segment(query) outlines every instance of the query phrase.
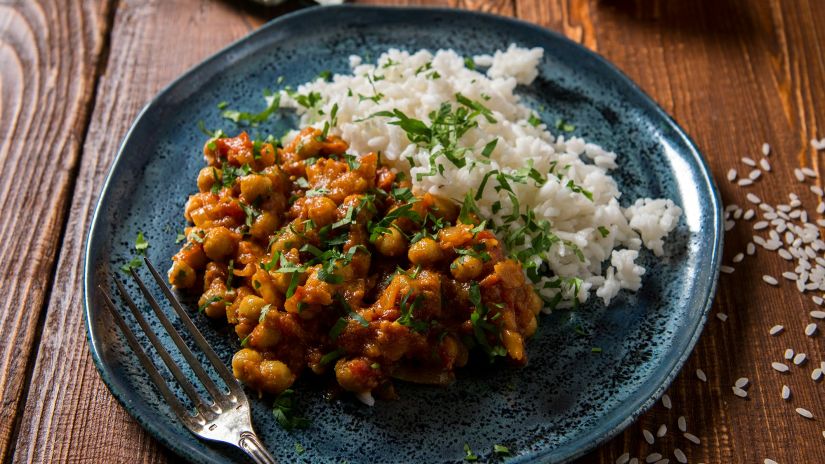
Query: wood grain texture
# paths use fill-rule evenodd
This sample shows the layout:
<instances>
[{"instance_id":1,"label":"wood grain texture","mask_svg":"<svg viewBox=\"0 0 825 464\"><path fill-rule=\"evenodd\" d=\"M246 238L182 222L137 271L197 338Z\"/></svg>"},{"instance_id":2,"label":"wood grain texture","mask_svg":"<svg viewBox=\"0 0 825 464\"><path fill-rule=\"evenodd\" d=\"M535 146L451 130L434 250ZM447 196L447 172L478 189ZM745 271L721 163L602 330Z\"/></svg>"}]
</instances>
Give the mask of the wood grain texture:
<instances>
[{"instance_id":1,"label":"wood grain texture","mask_svg":"<svg viewBox=\"0 0 825 464\"><path fill-rule=\"evenodd\" d=\"M724 203L746 205L745 193L752 192L773 204L787 201L787 193L795 191L812 212L817 199L793 177L792 170L802 164L819 170L821 159L810 148L809 139L825 137L825 10L817 0L747 2L741 0L367 0L358 3L460 7L516 16L557 31L605 56L631 77L688 131L705 155L718 181ZM101 382L90 360L81 317L81 250L97 193L122 135L143 103L183 70L248 31L293 7L269 9L229 1L181 0L176 2L136 0L119 2L111 35L111 49L86 139L74 138L75 147L82 143L82 158L53 285L44 274L12 280L7 259L2 261L4 289L13 288L18 299L36 287L53 288L14 456L14 462L175 462L117 404ZM674 448L682 449L692 463L761 463L767 457L784 464L824 462L825 385L811 381L809 372L825 358L822 334L808 338L802 332L815 305L783 280L777 289L762 283L762 274L777 276L791 267L776 255L762 250L737 265L735 274L722 276L710 320L694 353L669 390L674 409L667 410L660 403L613 440L581 459L579 463L613 463L624 451L640 459L657 451L675 463ZM13 130L50 140L59 132L49 128L56 120L65 126L79 111L66 109L71 97L41 106L43 114L60 114L48 120L8 95L20 95L33 79L7 79L6 74L24 75L23 66L8 67L9 47L0 44L0 135ZM738 160L744 155L759 159L761 143L770 142L772 170L751 187L739 188L724 180L727 169L751 170ZM745 247L752 235L751 224L742 220L726 237L725 264ZM781 361L786 347L808 354L809 362L783 375L771 369L770 361ZM5 175L18 175L30 159L10 157L16 147L5 144L1 169ZM730 388L739 376L750 378L749 399L735 398ZM59 33L33 27L26 40L37 44ZM15 312L5 311L0 324L36 325ZM676 424L683 414L689 431L701 439L699 446L686 441ZM64 179L73 169L49 164L48 179ZM668 433L648 446L641 431L656 432L664 424ZM30 237L18 237L18 253L35 253ZM28 43L6 38L8 20L0 13L0 38L11 43ZM28 230L13 221L36 220L21 218L3 222L0 230ZM816 421L804 420L793 411L802 406L815 413ZM31 62L42 76L50 75L44 58ZM794 390L790 402L781 401L780 390L785 383ZM782 336L770 337L767 331L776 323L787 327ZM63 185L33 182L26 199L34 197L40 185ZM6 203L25 197L0 193ZM699 381L695 373L701 367L709 381ZM4 361L21 359L1 350ZM14 416L14 410L0 412L0 419ZM53 240L39 246L55 251ZM726 323L716 318L716 312L728 315ZM54 215L50 205L40 208Z\"/></svg>"},{"instance_id":2,"label":"wood grain texture","mask_svg":"<svg viewBox=\"0 0 825 464\"><path fill-rule=\"evenodd\" d=\"M65 3L46 0L0 4L0 160L0 203L6 211L0 225L0 331L3 335L0 347L0 457L7 456L12 445L15 423L26 387L25 377L35 348L38 321L48 294L71 188L73 184L92 96L93 85L107 30L108 4L106 0Z\"/></svg>"},{"instance_id":3,"label":"wood grain texture","mask_svg":"<svg viewBox=\"0 0 825 464\"><path fill-rule=\"evenodd\" d=\"M163 87L187 69L230 42L249 32L249 27L242 16L228 4L202 1L177 2L136 0L119 2L112 31L109 60L97 90L97 99L86 139L83 144L83 154L56 273L31 384L14 456L14 462L130 462L166 462L165 451L128 416L105 387L93 365L86 340L82 311L82 253L92 213L103 181L122 137L143 105Z\"/></svg>"}]
</instances>

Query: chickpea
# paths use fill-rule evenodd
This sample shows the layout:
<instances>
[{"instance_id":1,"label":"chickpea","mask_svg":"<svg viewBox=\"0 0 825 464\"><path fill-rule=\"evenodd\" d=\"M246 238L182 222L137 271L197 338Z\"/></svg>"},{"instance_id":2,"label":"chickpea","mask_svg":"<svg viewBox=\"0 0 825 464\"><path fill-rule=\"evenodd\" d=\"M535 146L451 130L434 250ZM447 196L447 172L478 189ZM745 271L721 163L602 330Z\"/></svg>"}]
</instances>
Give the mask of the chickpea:
<instances>
[{"instance_id":1,"label":"chickpea","mask_svg":"<svg viewBox=\"0 0 825 464\"><path fill-rule=\"evenodd\" d=\"M213 186L219 179L220 175L218 169L213 167L208 166L201 169L199 173L197 178L197 182L198 188L200 192L205 192L210 191Z\"/></svg>"},{"instance_id":2,"label":"chickpea","mask_svg":"<svg viewBox=\"0 0 825 464\"><path fill-rule=\"evenodd\" d=\"M211 260L220 261L227 257L235 251L235 241L232 233L225 227L215 227L207 230L203 245L204 252Z\"/></svg>"},{"instance_id":3,"label":"chickpea","mask_svg":"<svg viewBox=\"0 0 825 464\"><path fill-rule=\"evenodd\" d=\"M501 334L502 342L511 358L516 361L525 361L523 339L517 332L505 329Z\"/></svg>"},{"instance_id":4,"label":"chickpea","mask_svg":"<svg viewBox=\"0 0 825 464\"><path fill-rule=\"evenodd\" d=\"M403 255L407 247L407 240L401 232L395 228L390 228L388 232L380 235L375 241L375 245L377 249L382 255L395 257Z\"/></svg>"},{"instance_id":5,"label":"chickpea","mask_svg":"<svg viewBox=\"0 0 825 464\"><path fill-rule=\"evenodd\" d=\"M272 189L272 182L267 176L256 174L250 174L240 178L241 199L248 204L252 203L260 197L269 193Z\"/></svg>"},{"instance_id":6,"label":"chickpea","mask_svg":"<svg viewBox=\"0 0 825 464\"><path fill-rule=\"evenodd\" d=\"M291 371L287 365L280 361L276 360L268 360L261 362L260 366L261 386L263 390L275 394L281 393L292 385L295 380L295 376Z\"/></svg>"},{"instance_id":7,"label":"chickpea","mask_svg":"<svg viewBox=\"0 0 825 464\"><path fill-rule=\"evenodd\" d=\"M187 288L191 287L195 284L196 276L195 271L186 263L180 260L175 260L168 273L169 283L178 288Z\"/></svg>"},{"instance_id":8,"label":"chickpea","mask_svg":"<svg viewBox=\"0 0 825 464\"><path fill-rule=\"evenodd\" d=\"M409 246L408 258L412 264L420 264L425 265L434 263L442 258L442 254L441 250L433 238L426 237Z\"/></svg>"},{"instance_id":9,"label":"chickpea","mask_svg":"<svg viewBox=\"0 0 825 464\"><path fill-rule=\"evenodd\" d=\"M319 196L317 197L309 198L306 202L305 206L307 210L309 218L314 222L317 227L321 227L333 223L337 217L337 206L335 202L327 197Z\"/></svg>"},{"instance_id":10,"label":"chickpea","mask_svg":"<svg viewBox=\"0 0 825 464\"><path fill-rule=\"evenodd\" d=\"M463 255L455 259L450 266L450 272L456 280L463 281L467 281L472 280L478 277L482 271L483 265L481 260L473 256Z\"/></svg>"},{"instance_id":11,"label":"chickpea","mask_svg":"<svg viewBox=\"0 0 825 464\"><path fill-rule=\"evenodd\" d=\"M203 308L204 313L209 317L215 319L226 316L226 302L224 298L225 289L209 288L201 297L198 302L199 307Z\"/></svg>"},{"instance_id":12,"label":"chickpea","mask_svg":"<svg viewBox=\"0 0 825 464\"><path fill-rule=\"evenodd\" d=\"M255 295L248 295L242 299L238 307L237 316L241 318L256 320L260 317L261 310L266 304L265 300Z\"/></svg>"},{"instance_id":13,"label":"chickpea","mask_svg":"<svg viewBox=\"0 0 825 464\"><path fill-rule=\"evenodd\" d=\"M255 220L250 228L249 233L254 237L262 240L267 238L274 232L278 225L278 220L276 216L268 212L262 212Z\"/></svg>"},{"instance_id":14,"label":"chickpea","mask_svg":"<svg viewBox=\"0 0 825 464\"><path fill-rule=\"evenodd\" d=\"M252 332L250 336L250 345L255 348L263 350L269 350L275 347L280 340L280 333L275 329L268 327L264 324L258 324Z\"/></svg>"}]
</instances>

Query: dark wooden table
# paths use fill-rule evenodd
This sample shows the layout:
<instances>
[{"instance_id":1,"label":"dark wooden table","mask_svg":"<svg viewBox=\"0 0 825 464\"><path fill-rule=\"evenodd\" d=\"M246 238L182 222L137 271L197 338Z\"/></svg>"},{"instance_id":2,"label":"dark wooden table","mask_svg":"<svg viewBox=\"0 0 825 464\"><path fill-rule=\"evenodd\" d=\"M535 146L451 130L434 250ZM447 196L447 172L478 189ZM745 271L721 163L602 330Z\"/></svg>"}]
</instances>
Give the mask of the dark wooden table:
<instances>
[{"instance_id":1,"label":"dark wooden table","mask_svg":"<svg viewBox=\"0 0 825 464\"><path fill-rule=\"evenodd\" d=\"M263 8L240 1L196 0L0 0L0 200L5 212L0 220L0 400L0 454L4 462L173 462L177 459L142 430L110 395L92 364L81 314L82 251L91 214L103 180L120 141L139 109L161 88L195 63L293 7ZM793 168L805 164L819 171L820 161L808 143L813 136L825 137L825 2L814 0L399 0L384 2L371 3L446 5L516 16L560 32L607 57L633 79L688 131L707 158L727 203L745 204L746 190L778 204L790 190L807 193L793 178ZM672 450L679 447L693 463L762 463L766 457L781 463L825 463L825 386L810 379L810 372L824 357L823 336L806 337L802 332L815 305L784 282L777 289L761 282L761 274L779 275L787 266L774 254L760 250L731 276L722 276L711 318L692 357L670 389L672 410L658 404L628 429L581 461L612 463L624 452L643 457L658 451L676 463ZM758 154L763 141L771 143L773 171L747 190L731 185L724 176L745 155ZM770 367L790 347L809 356L807 365L782 375ZM750 227L736 227L726 236L726 263L750 240ZM751 380L748 399L736 398L730 388L743 375ZM676 429L680 414L701 443L693 445ZM657 431L662 423L669 427L666 435L648 446L642 430ZM815 420L805 420L793 411L800 406L814 412ZM793 388L791 402L781 401L780 390L785 383ZM767 336L774 323L787 327L782 336ZM696 379L699 367L707 374L707 383ZM729 315L726 323L714 316L718 311Z\"/></svg>"}]
</instances>

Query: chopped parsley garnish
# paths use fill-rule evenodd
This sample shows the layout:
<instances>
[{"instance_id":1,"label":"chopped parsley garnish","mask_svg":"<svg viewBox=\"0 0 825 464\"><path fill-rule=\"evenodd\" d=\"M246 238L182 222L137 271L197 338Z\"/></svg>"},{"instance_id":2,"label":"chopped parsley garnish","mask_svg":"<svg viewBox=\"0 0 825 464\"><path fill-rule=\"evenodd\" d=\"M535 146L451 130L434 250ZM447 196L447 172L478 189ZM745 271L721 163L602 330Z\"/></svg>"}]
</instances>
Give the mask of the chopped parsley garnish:
<instances>
[{"instance_id":1,"label":"chopped parsley garnish","mask_svg":"<svg viewBox=\"0 0 825 464\"><path fill-rule=\"evenodd\" d=\"M464 63L465 67L471 70L475 70L476 69L476 65L473 59L473 58L468 56L464 58Z\"/></svg>"},{"instance_id":2,"label":"chopped parsley garnish","mask_svg":"<svg viewBox=\"0 0 825 464\"><path fill-rule=\"evenodd\" d=\"M322 70L318 75L319 78L325 81L329 81L331 79L332 75L331 71L329 70Z\"/></svg>"},{"instance_id":3,"label":"chopped parsley garnish","mask_svg":"<svg viewBox=\"0 0 825 464\"><path fill-rule=\"evenodd\" d=\"M294 100L300 105L308 109L313 109L322 99L321 93L316 92L312 91L306 95L295 93L291 95Z\"/></svg>"},{"instance_id":4,"label":"chopped parsley garnish","mask_svg":"<svg viewBox=\"0 0 825 464\"><path fill-rule=\"evenodd\" d=\"M245 224L247 227L251 227L257 217L262 213L252 206L245 204L241 202L240 205L246 217L245 220Z\"/></svg>"},{"instance_id":5,"label":"chopped parsley garnish","mask_svg":"<svg viewBox=\"0 0 825 464\"><path fill-rule=\"evenodd\" d=\"M266 317L266 316L271 309L271 304L265 304L261 309L260 315L259 318L259 323L263 323Z\"/></svg>"},{"instance_id":6,"label":"chopped parsley garnish","mask_svg":"<svg viewBox=\"0 0 825 464\"><path fill-rule=\"evenodd\" d=\"M226 286L227 290L231 290L233 288L232 283L233 283L234 271L234 260L230 259L228 265L227 269L227 273Z\"/></svg>"},{"instance_id":7,"label":"chopped parsley garnish","mask_svg":"<svg viewBox=\"0 0 825 464\"><path fill-rule=\"evenodd\" d=\"M226 101L221 101L216 105L218 109L224 109L228 106L228 102Z\"/></svg>"},{"instance_id":8,"label":"chopped parsley garnish","mask_svg":"<svg viewBox=\"0 0 825 464\"><path fill-rule=\"evenodd\" d=\"M598 226L598 230L602 237L606 237L608 236L610 232L606 227L602 226Z\"/></svg>"},{"instance_id":9,"label":"chopped parsley garnish","mask_svg":"<svg viewBox=\"0 0 825 464\"><path fill-rule=\"evenodd\" d=\"M305 418L295 416L294 391L290 389L285 390L275 399L273 407L273 413L279 425L284 429L288 431L298 428L305 428L309 425L310 421Z\"/></svg>"},{"instance_id":10,"label":"chopped parsley garnish","mask_svg":"<svg viewBox=\"0 0 825 464\"><path fill-rule=\"evenodd\" d=\"M491 362L498 356L506 356L506 349L500 344L491 345L488 339L489 336L493 336L498 341L500 336L498 327L490 322L493 319L489 318L489 308L483 303L478 282L472 282L470 286L469 293L470 302L473 304L474 308L470 318L473 328L473 333L475 340L489 356Z\"/></svg>"},{"instance_id":11,"label":"chopped parsley garnish","mask_svg":"<svg viewBox=\"0 0 825 464\"><path fill-rule=\"evenodd\" d=\"M402 315L396 320L400 324L409 327L413 330L419 332L426 330L428 326L426 322L414 319L414 310L420 305L423 300L423 295L419 293L410 301L411 296L414 292L411 290L402 296L399 307Z\"/></svg>"},{"instance_id":12,"label":"chopped parsley garnish","mask_svg":"<svg viewBox=\"0 0 825 464\"><path fill-rule=\"evenodd\" d=\"M186 235L182 233L179 233L176 235L175 244L183 242L186 238Z\"/></svg>"},{"instance_id":13,"label":"chopped parsley garnish","mask_svg":"<svg viewBox=\"0 0 825 464\"><path fill-rule=\"evenodd\" d=\"M494 444L493 447L493 451L495 454L504 455L508 455L511 453L508 447L498 444Z\"/></svg>"},{"instance_id":14,"label":"chopped parsley garnish","mask_svg":"<svg viewBox=\"0 0 825 464\"><path fill-rule=\"evenodd\" d=\"M468 443L464 443L464 450L465 454L464 459L466 461L476 461L478 460L478 456L474 454L470 447Z\"/></svg>"},{"instance_id":15,"label":"chopped parsley garnish","mask_svg":"<svg viewBox=\"0 0 825 464\"><path fill-rule=\"evenodd\" d=\"M305 449L301 443L297 442L295 442L294 446L296 454L300 455L304 453L305 451Z\"/></svg>"},{"instance_id":16,"label":"chopped parsley garnish","mask_svg":"<svg viewBox=\"0 0 825 464\"><path fill-rule=\"evenodd\" d=\"M322 356L319 362L320 365L326 365L339 358L343 356L346 352L342 349L337 349L333 351L326 354Z\"/></svg>"},{"instance_id":17,"label":"chopped parsley garnish","mask_svg":"<svg viewBox=\"0 0 825 464\"><path fill-rule=\"evenodd\" d=\"M330 127L333 127L337 125L337 119L338 105L336 102L331 109L330 116L330 120L326 121L323 128L322 133L317 140L322 141L322 142L327 139Z\"/></svg>"},{"instance_id":18,"label":"chopped parsley garnish","mask_svg":"<svg viewBox=\"0 0 825 464\"><path fill-rule=\"evenodd\" d=\"M128 273L133 269L137 269L141 266L143 262L140 257L133 257L129 262L121 266L120 268L123 272Z\"/></svg>"},{"instance_id":19,"label":"chopped parsley garnish","mask_svg":"<svg viewBox=\"0 0 825 464\"><path fill-rule=\"evenodd\" d=\"M530 117L527 120L528 123L534 127L536 127L542 124L542 120L534 113L531 113Z\"/></svg>"},{"instance_id":20,"label":"chopped parsley garnish","mask_svg":"<svg viewBox=\"0 0 825 464\"><path fill-rule=\"evenodd\" d=\"M145 255L147 250L149 246L149 242L145 238L142 232L138 231L134 245L134 249L137 251L138 255ZM139 256L134 256L129 262L124 264L120 268L123 272L128 273L133 269L137 269L142 265L143 261Z\"/></svg>"},{"instance_id":21,"label":"chopped parsley garnish","mask_svg":"<svg viewBox=\"0 0 825 464\"><path fill-rule=\"evenodd\" d=\"M212 296L208 300L198 307L198 311L201 312L205 311L206 308L212 304L223 300L223 297L216 295Z\"/></svg>"},{"instance_id":22,"label":"chopped parsley garnish","mask_svg":"<svg viewBox=\"0 0 825 464\"><path fill-rule=\"evenodd\" d=\"M135 243L134 247L139 253L144 254L146 250L147 250L149 246L149 242L145 238L142 232L138 232Z\"/></svg>"},{"instance_id":23,"label":"chopped parsley garnish","mask_svg":"<svg viewBox=\"0 0 825 464\"><path fill-rule=\"evenodd\" d=\"M481 155L486 158L490 158L490 157L495 149L499 139L497 138L486 144L482 151Z\"/></svg>"},{"instance_id":24,"label":"chopped parsley garnish","mask_svg":"<svg viewBox=\"0 0 825 464\"><path fill-rule=\"evenodd\" d=\"M256 125L267 120L280 106L280 94L277 92L272 92L265 88L263 95L266 106L262 111L255 113L247 112L231 109L223 109L222 116L226 119L233 121L237 124L252 125Z\"/></svg>"},{"instance_id":25,"label":"chopped parsley garnish","mask_svg":"<svg viewBox=\"0 0 825 464\"><path fill-rule=\"evenodd\" d=\"M592 353L602 353L602 348L598 347L592 347L591 350Z\"/></svg>"},{"instance_id":26,"label":"chopped parsley garnish","mask_svg":"<svg viewBox=\"0 0 825 464\"><path fill-rule=\"evenodd\" d=\"M575 130L575 126L567 122L563 119L559 118L561 119L557 119L555 126L556 126L556 129L561 130L565 132L572 132Z\"/></svg>"},{"instance_id":27,"label":"chopped parsley garnish","mask_svg":"<svg viewBox=\"0 0 825 464\"><path fill-rule=\"evenodd\" d=\"M593 194L589 191L576 184L573 180L568 180L566 187L572 191L580 194L586 197L588 200L593 201Z\"/></svg>"}]
</instances>

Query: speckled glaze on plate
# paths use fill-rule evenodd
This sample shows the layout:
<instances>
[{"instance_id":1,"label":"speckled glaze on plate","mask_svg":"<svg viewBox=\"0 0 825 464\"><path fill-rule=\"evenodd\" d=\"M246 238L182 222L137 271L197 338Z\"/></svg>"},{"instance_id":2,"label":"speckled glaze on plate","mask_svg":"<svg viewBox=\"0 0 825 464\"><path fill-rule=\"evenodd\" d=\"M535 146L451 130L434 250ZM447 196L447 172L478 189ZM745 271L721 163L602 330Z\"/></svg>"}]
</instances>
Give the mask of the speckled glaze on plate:
<instances>
[{"instance_id":1,"label":"speckled glaze on plate","mask_svg":"<svg viewBox=\"0 0 825 464\"><path fill-rule=\"evenodd\" d=\"M215 104L225 100L245 110L262 106L261 89L274 86L278 75L294 87L324 71L347 72L348 55L359 54L371 61L390 46L409 50L453 48L465 55L486 53L514 44L545 49L538 79L519 93L550 122L562 117L576 126L575 133L618 153L621 165L614 174L623 192L623 206L640 197L668 197L682 206L685 215L668 242L664 259L644 251L642 261L648 269L641 292L621 294L607 309L593 303L575 312L561 311L542 318L537 336L528 343L529 365L521 370L478 363L460 372L454 386L445 389L399 383L400 401L381 402L371 409L350 398L324 401L321 387L307 381L297 384L299 410L313 421L310 428L289 433L278 427L270 411L272 398L252 399L255 428L280 462L419 463L462 462L464 442L484 461L496 462L492 444L504 444L514 453L508 462L566 462L620 432L659 397L681 367L701 332L715 290L722 241L720 200L705 162L687 136L657 105L603 58L552 32L511 19L457 10L360 7L343 6L309 9L280 18L201 63L165 89L143 110L124 140L102 192L90 230L85 261L85 311L91 353L103 379L117 399L156 438L186 459L200 463L244 461L242 455L224 446L199 441L180 425L148 379L93 292L98 284L113 285L106 277L131 257L135 233L143 231L151 243L147 256L164 269L177 248L174 237L184 227L183 208L188 194L196 191L195 176L203 162L200 148L206 139L196 126L198 120L233 133L232 123L221 120ZM195 320L220 357L228 363L239 344L225 326L196 315ZM279 134L295 122L285 114L257 130ZM307 450L301 455L294 451L296 441ZM577 325L588 335L577 335Z\"/></svg>"}]
</instances>

